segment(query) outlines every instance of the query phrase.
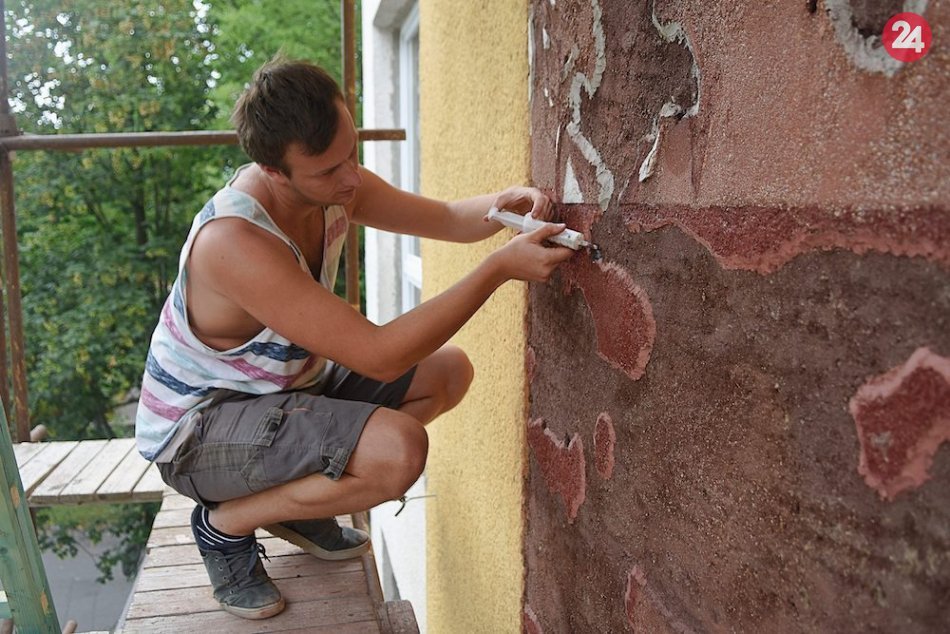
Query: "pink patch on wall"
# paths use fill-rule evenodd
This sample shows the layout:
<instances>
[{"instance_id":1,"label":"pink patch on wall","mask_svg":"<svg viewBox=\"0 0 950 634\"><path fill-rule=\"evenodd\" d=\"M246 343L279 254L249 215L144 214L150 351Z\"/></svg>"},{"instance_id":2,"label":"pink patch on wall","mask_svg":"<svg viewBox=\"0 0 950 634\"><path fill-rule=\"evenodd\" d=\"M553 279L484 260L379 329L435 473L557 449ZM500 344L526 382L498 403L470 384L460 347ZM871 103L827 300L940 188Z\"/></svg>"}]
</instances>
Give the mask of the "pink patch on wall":
<instances>
[{"instance_id":1,"label":"pink patch on wall","mask_svg":"<svg viewBox=\"0 0 950 634\"><path fill-rule=\"evenodd\" d=\"M950 359L935 354L926 348L918 348L904 364L866 382L851 399L849 409L856 423L860 449L859 473L864 476L866 484L875 489L883 499L892 500L900 492L918 487L930 478L929 471L935 453L942 442L950 440Z\"/></svg>"},{"instance_id":2,"label":"pink patch on wall","mask_svg":"<svg viewBox=\"0 0 950 634\"><path fill-rule=\"evenodd\" d=\"M533 347L529 346L526 348L525 359L525 370L528 384L532 381L535 376L537 365L537 360L535 351Z\"/></svg>"},{"instance_id":3,"label":"pink patch on wall","mask_svg":"<svg viewBox=\"0 0 950 634\"><path fill-rule=\"evenodd\" d=\"M596 331L598 355L610 364L628 375L631 379L636 380L642 377L650 357L656 334L656 323L653 316L652 307L645 292L635 284L629 274L616 263L593 262L583 253L570 259L563 267L568 292L575 287L580 289L591 312Z\"/></svg>"},{"instance_id":4,"label":"pink patch on wall","mask_svg":"<svg viewBox=\"0 0 950 634\"><path fill-rule=\"evenodd\" d=\"M627 618L631 628L634 628L636 613L636 609L641 593L646 586L647 582L645 573L639 566L635 565L628 574L627 579L624 596L624 605Z\"/></svg>"},{"instance_id":5,"label":"pink patch on wall","mask_svg":"<svg viewBox=\"0 0 950 634\"><path fill-rule=\"evenodd\" d=\"M934 207L924 207L902 210L853 208L836 209L832 215L826 207L804 207L789 209L756 206L728 207L658 207L628 204L621 207L626 226L633 232L650 231L669 225L677 226L711 252L723 268L749 270L764 274L775 271L799 255L816 250L846 249L858 254L874 251L902 256L917 256L949 266L950 262L950 223L941 209Z\"/></svg>"},{"instance_id":6,"label":"pink patch on wall","mask_svg":"<svg viewBox=\"0 0 950 634\"><path fill-rule=\"evenodd\" d=\"M582 441L579 434L575 434L567 441L559 438L548 428L543 420L539 418L529 423L527 427L527 440L537 461L548 489L561 497L566 509L569 523L573 523L578 511L586 496L586 465Z\"/></svg>"},{"instance_id":7,"label":"pink patch on wall","mask_svg":"<svg viewBox=\"0 0 950 634\"><path fill-rule=\"evenodd\" d=\"M596 469L603 479L609 479L612 475L614 464L614 449L616 437L611 418L607 412L603 412L598 417L596 421L593 435L594 443L594 453Z\"/></svg>"},{"instance_id":8,"label":"pink patch on wall","mask_svg":"<svg viewBox=\"0 0 950 634\"><path fill-rule=\"evenodd\" d=\"M531 607L527 604L525 604L523 615L523 631L527 634L543 634L543 630L537 617Z\"/></svg>"}]
</instances>

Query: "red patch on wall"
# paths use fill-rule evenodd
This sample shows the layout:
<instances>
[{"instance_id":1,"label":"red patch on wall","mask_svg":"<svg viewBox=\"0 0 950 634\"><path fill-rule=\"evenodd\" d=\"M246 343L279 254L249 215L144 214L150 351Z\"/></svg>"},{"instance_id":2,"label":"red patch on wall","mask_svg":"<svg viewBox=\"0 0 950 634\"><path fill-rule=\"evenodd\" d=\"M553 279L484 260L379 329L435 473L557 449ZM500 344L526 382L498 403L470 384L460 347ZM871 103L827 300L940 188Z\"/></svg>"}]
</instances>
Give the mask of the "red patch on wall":
<instances>
[{"instance_id":1,"label":"red patch on wall","mask_svg":"<svg viewBox=\"0 0 950 634\"><path fill-rule=\"evenodd\" d=\"M898 210L884 209L871 210L855 208L837 210L833 213L820 207L786 209L754 206L730 207L657 207L629 204L622 207L624 220L631 232L650 231L669 225L677 226L709 250L724 268L750 270L763 274L775 271L798 255L815 250L847 249L858 254L874 251L902 256L918 256L950 266L950 223L941 209L930 207Z\"/></svg>"},{"instance_id":2,"label":"red patch on wall","mask_svg":"<svg viewBox=\"0 0 950 634\"><path fill-rule=\"evenodd\" d=\"M566 509L569 523L573 522L586 495L586 465L581 437L576 433L567 440L558 439L554 432L547 428L545 422L539 418L529 423L527 429L527 439L540 468L548 490L561 496Z\"/></svg>"},{"instance_id":3,"label":"red patch on wall","mask_svg":"<svg viewBox=\"0 0 950 634\"><path fill-rule=\"evenodd\" d=\"M580 289L591 312L597 337L597 350L600 357L635 380L642 377L651 354L656 332L656 323L653 316L652 307L645 292L635 284L629 274L616 263L593 262L583 254L572 258L562 267L568 292L575 287Z\"/></svg>"},{"instance_id":4,"label":"red patch on wall","mask_svg":"<svg viewBox=\"0 0 950 634\"><path fill-rule=\"evenodd\" d=\"M532 609L529 605L525 604L523 615L523 631L527 634L543 634L543 631L537 617Z\"/></svg>"},{"instance_id":5,"label":"red patch on wall","mask_svg":"<svg viewBox=\"0 0 950 634\"><path fill-rule=\"evenodd\" d=\"M635 628L636 608L638 602L642 591L646 586L647 582L645 573L640 567L635 565L628 573L624 597L624 605L627 618L631 628Z\"/></svg>"},{"instance_id":6,"label":"red patch on wall","mask_svg":"<svg viewBox=\"0 0 950 634\"><path fill-rule=\"evenodd\" d=\"M859 471L868 485L876 490L883 499L892 500L900 492L918 487L930 478L929 471L935 453L942 442L950 440L950 359L935 354L926 348L919 348L904 364L870 380L860 387L850 402L850 411L856 423L860 449Z\"/></svg>"},{"instance_id":7,"label":"red patch on wall","mask_svg":"<svg viewBox=\"0 0 950 634\"><path fill-rule=\"evenodd\" d=\"M614 449L616 437L611 418L607 412L603 412L598 416L593 433L595 465L598 472L605 480L611 478L614 466Z\"/></svg>"}]
</instances>

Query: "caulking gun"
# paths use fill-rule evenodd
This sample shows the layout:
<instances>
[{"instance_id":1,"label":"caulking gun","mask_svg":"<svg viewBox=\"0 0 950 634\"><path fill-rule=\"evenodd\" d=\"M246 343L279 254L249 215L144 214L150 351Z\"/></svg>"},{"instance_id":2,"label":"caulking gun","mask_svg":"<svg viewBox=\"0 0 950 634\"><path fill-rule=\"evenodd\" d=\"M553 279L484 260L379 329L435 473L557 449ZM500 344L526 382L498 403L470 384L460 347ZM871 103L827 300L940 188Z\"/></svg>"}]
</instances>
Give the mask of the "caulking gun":
<instances>
[{"instance_id":1,"label":"caulking gun","mask_svg":"<svg viewBox=\"0 0 950 634\"><path fill-rule=\"evenodd\" d=\"M502 210L492 207L488 212L487 216L489 220L494 220L508 227L521 232L530 232L548 223L534 218L529 214L524 215ZM590 249L591 258L598 261L601 257L600 248L584 239L583 233L566 228L562 232L549 238L548 241L576 250L583 248Z\"/></svg>"}]
</instances>

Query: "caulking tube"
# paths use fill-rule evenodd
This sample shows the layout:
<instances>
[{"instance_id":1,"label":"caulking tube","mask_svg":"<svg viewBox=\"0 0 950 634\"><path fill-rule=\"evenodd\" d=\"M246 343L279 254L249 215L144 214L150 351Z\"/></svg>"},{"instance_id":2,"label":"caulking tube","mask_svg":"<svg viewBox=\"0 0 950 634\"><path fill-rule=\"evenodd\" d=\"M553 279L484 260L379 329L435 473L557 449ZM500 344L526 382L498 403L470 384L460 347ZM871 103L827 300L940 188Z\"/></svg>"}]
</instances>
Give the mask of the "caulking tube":
<instances>
[{"instance_id":1,"label":"caulking tube","mask_svg":"<svg viewBox=\"0 0 950 634\"><path fill-rule=\"evenodd\" d=\"M529 232L549 223L533 218L530 214L522 215L507 211L499 211L495 206L488 211L487 217L520 232ZM590 243L585 240L583 234L577 231L565 228L562 232L547 239L549 241L576 250L590 246Z\"/></svg>"}]
</instances>

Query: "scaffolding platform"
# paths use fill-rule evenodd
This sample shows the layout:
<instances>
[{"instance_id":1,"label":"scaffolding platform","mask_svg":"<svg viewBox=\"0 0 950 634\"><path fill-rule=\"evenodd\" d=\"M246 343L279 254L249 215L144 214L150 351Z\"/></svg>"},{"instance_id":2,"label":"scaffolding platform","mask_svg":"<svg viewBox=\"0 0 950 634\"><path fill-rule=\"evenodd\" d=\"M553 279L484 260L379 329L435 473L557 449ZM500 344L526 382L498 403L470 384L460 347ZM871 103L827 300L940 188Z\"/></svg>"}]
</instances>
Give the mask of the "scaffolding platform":
<instances>
[{"instance_id":1,"label":"scaffolding platform","mask_svg":"<svg viewBox=\"0 0 950 634\"><path fill-rule=\"evenodd\" d=\"M277 632L407 634L419 632L409 601L384 602L371 550L359 558L334 562L320 560L289 543L261 531L256 534L270 559L263 564L286 600L287 606L281 614L265 620L245 620L223 611L212 595L209 579L191 534L190 514L195 502L168 489L149 538L147 554L137 578L129 604L117 631L132 633L173 633L177 634L218 632L241 633ZM362 527L362 518L338 517L342 525Z\"/></svg>"},{"instance_id":2,"label":"scaffolding platform","mask_svg":"<svg viewBox=\"0 0 950 634\"><path fill-rule=\"evenodd\" d=\"M156 467L139 455L133 438L118 438L107 440L62 441L17 443L13 447L25 494L31 507L51 506L64 504L145 502L161 500L165 486Z\"/></svg>"}]
</instances>

